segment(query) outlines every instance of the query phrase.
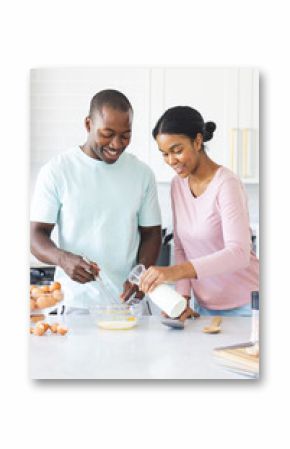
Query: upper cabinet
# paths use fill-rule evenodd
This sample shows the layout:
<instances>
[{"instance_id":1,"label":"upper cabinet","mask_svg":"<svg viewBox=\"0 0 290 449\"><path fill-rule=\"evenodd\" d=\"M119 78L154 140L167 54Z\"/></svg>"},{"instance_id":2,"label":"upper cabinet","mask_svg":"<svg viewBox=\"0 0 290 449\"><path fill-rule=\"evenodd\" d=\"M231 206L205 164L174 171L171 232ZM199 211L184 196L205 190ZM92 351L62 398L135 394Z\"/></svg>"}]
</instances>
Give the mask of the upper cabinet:
<instances>
[{"instance_id":1,"label":"upper cabinet","mask_svg":"<svg viewBox=\"0 0 290 449\"><path fill-rule=\"evenodd\" d=\"M218 163L229 167L241 177L244 182L258 182L258 127L259 122L258 115L258 71L250 68L237 69L233 68L189 68L175 67L169 68L151 69L150 120L151 118L151 130L158 119L167 108L179 105L188 105L198 110L203 116L205 121L214 121L217 126L213 139L206 143L208 154ZM174 175L173 170L165 164L155 142L151 138L149 162L155 172L156 177L159 182L169 182Z\"/></svg>"},{"instance_id":2,"label":"upper cabinet","mask_svg":"<svg viewBox=\"0 0 290 449\"><path fill-rule=\"evenodd\" d=\"M259 183L259 74L257 69L247 68L239 68L229 72L229 99L228 103L230 112L228 121L229 127L229 147L227 165L240 176L244 183L255 184Z\"/></svg>"},{"instance_id":3,"label":"upper cabinet","mask_svg":"<svg viewBox=\"0 0 290 449\"><path fill-rule=\"evenodd\" d=\"M232 169L246 182L258 182L258 130L259 126L258 107L259 103L258 92L258 71L250 68L213 68L173 67L164 68L136 67L94 67L90 68L59 68L37 69L31 71L31 187L33 187L39 168L54 155L74 145L80 145L85 141L86 135L84 124L84 119L88 112L90 100L99 90L113 88L122 91L131 101L134 111L132 140L127 151L133 152L139 158L150 165L154 171L158 182L169 182L174 175L173 170L165 164L152 136L152 130L158 119L168 107L180 105L188 105L200 111L205 121L214 121L217 126L213 139L206 143L208 153L215 161Z\"/></svg>"}]
</instances>

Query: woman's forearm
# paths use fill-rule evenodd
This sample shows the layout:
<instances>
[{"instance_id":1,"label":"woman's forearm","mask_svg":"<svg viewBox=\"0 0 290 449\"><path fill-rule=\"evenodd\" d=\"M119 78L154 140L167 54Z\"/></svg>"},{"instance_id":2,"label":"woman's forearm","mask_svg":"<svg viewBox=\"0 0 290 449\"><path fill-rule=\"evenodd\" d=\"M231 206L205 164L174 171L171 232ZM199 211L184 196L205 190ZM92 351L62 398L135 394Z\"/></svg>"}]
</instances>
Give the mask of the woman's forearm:
<instances>
[{"instance_id":1,"label":"woman's forearm","mask_svg":"<svg viewBox=\"0 0 290 449\"><path fill-rule=\"evenodd\" d=\"M197 276L195 269L192 263L188 261L181 264L175 265L171 267L172 269L172 279L170 279L170 281L175 282L184 279L189 279L196 278Z\"/></svg>"}]
</instances>

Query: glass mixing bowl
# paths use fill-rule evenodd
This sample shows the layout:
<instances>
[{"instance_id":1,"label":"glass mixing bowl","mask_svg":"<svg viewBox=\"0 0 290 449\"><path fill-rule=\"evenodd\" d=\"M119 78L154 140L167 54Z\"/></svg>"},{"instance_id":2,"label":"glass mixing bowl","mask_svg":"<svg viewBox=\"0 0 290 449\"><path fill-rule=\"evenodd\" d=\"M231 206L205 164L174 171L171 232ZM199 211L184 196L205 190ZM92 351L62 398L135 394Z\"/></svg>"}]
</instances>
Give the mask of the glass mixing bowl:
<instances>
[{"instance_id":1,"label":"glass mixing bowl","mask_svg":"<svg viewBox=\"0 0 290 449\"><path fill-rule=\"evenodd\" d=\"M142 307L140 303L129 305L125 303L120 304L104 305L95 305L89 307L89 311L91 316L95 322L100 328L108 330L128 330L134 328L137 324L142 313Z\"/></svg>"},{"instance_id":2,"label":"glass mixing bowl","mask_svg":"<svg viewBox=\"0 0 290 449\"><path fill-rule=\"evenodd\" d=\"M64 298L63 292L61 288L61 284L58 282L43 281L41 284L31 285L30 288L30 316L45 315L47 316L51 311L55 310L59 310Z\"/></svg>"}]
</instances>

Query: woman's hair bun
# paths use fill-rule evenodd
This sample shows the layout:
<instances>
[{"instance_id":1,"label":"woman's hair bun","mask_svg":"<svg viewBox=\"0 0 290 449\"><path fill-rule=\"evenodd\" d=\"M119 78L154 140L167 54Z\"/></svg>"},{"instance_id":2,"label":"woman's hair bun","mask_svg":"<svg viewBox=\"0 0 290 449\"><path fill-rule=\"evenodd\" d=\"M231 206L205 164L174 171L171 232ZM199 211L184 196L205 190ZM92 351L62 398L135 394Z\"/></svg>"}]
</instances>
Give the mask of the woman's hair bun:
<instances>
[{"instance_id":1,"label":"woman's hair bun","mask_svg":"<svg viewBox=\"0 0 290 449\"><path fill-rule=\"evenodd\" d=\"M204 134L203 138L204 142L211 140L213 136L213 134L216 129L216 124L213 122L209 121L204 124Z\"/></svg>"}]
</instances>

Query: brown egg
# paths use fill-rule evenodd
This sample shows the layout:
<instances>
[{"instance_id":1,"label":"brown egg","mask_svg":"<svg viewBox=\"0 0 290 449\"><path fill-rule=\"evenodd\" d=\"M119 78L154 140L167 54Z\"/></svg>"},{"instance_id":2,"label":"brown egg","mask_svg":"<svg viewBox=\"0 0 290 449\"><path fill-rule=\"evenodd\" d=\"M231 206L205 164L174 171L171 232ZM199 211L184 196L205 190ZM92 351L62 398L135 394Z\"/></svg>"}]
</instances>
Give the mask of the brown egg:
<instances>
[{"instance_id":1,"label":"brown egg","mask_svg":"<svg viewBox=\"0 0 290 449\"><path fill-rule=\"evenodd\" d=\"M37 298L37 304L38 308L45 308L54 306L57 302L50 294L43 294Z\"/></svg>"},{"instance_id":2,"label":"brown egg","mask_svg":"<svg viewBox=\"0 0 290 449\"><path fill-rule=\"evenodd\" d=\"M33 287L30 292L31 297L34 298L38 298L42 293L42 291L37 287Z\"/></svg>"},{"instance_id":3,"label":"brown egg","mask_svg":"<svg viewBox=\"0 0 290 449\"><path fill-rule=\"evenodd\" d=\"M30 334L34 334L34 328L32 327L30 327Z\"/></svg>"},{"instance_id":4,"label":"brown egg","mask_svg":"<svg viewBox=\"0 0 290 449\"><path fill-rule=\"evenodd\" d=\"M62 300L63 300L64 296L62 292L58 289L56 291L55 289L52 293L53 298L58 302Z\"/></svg>"},{"instance_id":5,"label":"brown egg","mask_svg":"<svg viewBox=\"0 0 290 449\"><path fill-rule=\"evenodd\" d=\"M50 291L50 286L48 285L44 285L40 287L40 290L45 293L51 292Z\"/></svg>"},{"instance_id":6,"label":"brown egg","mask_svg":"<svg viewBox=\"0 0 290 449\"><path fill-rule=\"evenodd\" d=\"M62 334L60 335L64 335L68 332L68 328L67 327L62 325L58 325L57 329L57 333Z\"/></svg>"},{"instance_id":7,"label":"brown egg","mask_svg":"<svg viewBox=\"0 0 290 449\"><path fill-rule=\"evenodd\" d=\"M32 290L32 289L36 287L36 285L30 285L30 294Z\"/></svg>"},{"instance_id":8,"label":"brown egg","mask_svg":"<svg viewBox=\"0 0 290 449\"><path fill-rule=\"evenodd\" d=\"M34 299L30 299L30 310L35 310L37 307L36 300Z\"/></svg>"},{"instance_id":9,"label":"brown egg","mask_svg":"<svg viewBox=\"0 0 290 449\"><path fill-rule=\"evenodd\" d=\"M61 289L61 284L58 282L54 282L54 283L50 285L50 290L48 291L54 292L52 291L59 290Z\"/></svg>"}]
</instances>

